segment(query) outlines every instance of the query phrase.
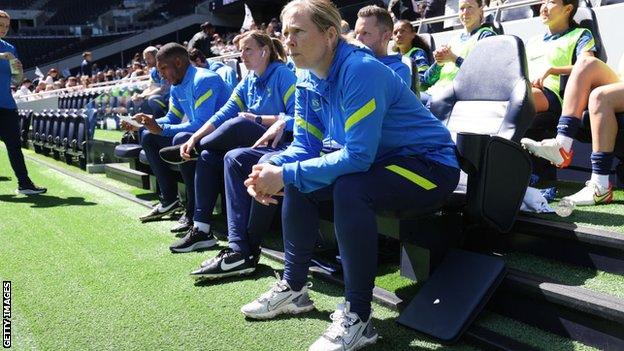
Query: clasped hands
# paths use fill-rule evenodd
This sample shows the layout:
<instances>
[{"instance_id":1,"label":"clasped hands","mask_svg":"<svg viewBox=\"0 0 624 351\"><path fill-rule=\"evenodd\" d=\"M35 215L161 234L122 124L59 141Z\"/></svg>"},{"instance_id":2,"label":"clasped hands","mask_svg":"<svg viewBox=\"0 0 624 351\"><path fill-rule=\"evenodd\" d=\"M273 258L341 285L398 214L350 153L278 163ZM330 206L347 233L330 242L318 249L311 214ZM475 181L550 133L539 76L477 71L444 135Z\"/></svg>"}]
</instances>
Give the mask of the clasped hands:
<instances>
[{"instance_id":1,"label":"clasped hands","mask_svg":"<svg viewBox=\"0 0 624 351\"><path fill-rule=\"evenodd\" d=\"M442 64L448 62L454 62L457 60L457 56L451 51L450 47L446 46L441 46L440 48L436 49L433 53L434 58L436 62Z\"/></svg>"},{"instance_id":2,"label":"clasped hands","mask_svg":"<svg viewBox=\"0 0 624 351\"><path fill-rule=\"evenodd\" d=\"M277 166L267 163L262 163L253 166L252 170L244 184L247 188L247 191L255 200L264 205L277 204L278 200L273 197L276 196L283 196L283 191L284 185L282 175L282 167Z\"/></svg>"}]
</instances>

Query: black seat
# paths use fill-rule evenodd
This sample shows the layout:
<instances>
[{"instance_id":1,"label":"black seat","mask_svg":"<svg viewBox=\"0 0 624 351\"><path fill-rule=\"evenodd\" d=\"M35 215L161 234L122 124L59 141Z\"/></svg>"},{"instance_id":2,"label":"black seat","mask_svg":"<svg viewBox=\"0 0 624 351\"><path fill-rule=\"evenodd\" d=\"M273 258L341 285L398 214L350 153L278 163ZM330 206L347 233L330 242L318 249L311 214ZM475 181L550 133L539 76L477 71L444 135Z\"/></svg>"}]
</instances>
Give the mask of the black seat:
<instances>
[{"instance_id":1,"label":"black seat","mask_svg":"<svg viewBox=\"0 0 624 351\"><path fill-rule=\"evenodd\" d=\"M578 23L580 27L590 30L594 38L595 42L596 52L596 56L604 62L607 62L607 55L602 40L597 20L595 13L591 8L587 7L579 7L574 17L574 21Z\"/></svg>"},{"instance_id":2,"label":"black seat","mask_svg":"<svg viewBox=\"0 0 624 351\"><path fill-rule=\"evenodd\" d=\"M431 111L443 121L456 138L461 167L465 174L454 196L460 199L465 192L465 205L460 211L464 214L443 216L424 212L409 214L420 216L410 222L402 220L398 226L403 247L402 251L401 274L416 272L415 262L422 263L422 258L415 257L420 253L415 247L429 249L430 268L443 267L442 273L434 272L435 278L424 283L420 293L409 304L398 320L402 324L448 342L455 342L469 326L502 280L505 269L504 262L498 258L456 250L447 255L451 248L460 244L468 231L476 235L484 225L502 232L509 231L514 223L530 178L531 164L528 156L518 143L528 128L535 113L528 75L526 57L522 41L518 37L502 35L480 40L471 54L465 60L452 84L431 98ZM439 296L456 286L462 286L461 292L457 290L454 299L461 301L460 305L431 306L430 298L433 294ZM494 80L483 80L483 77L498 77ZM430 306L431 311L423 311L423 306ZM430 328L444 323L445 328ZM466 278L466 271L475 273Z\"/></svg>"},{"instance_id":3,"label":"black seat","mask_svg":"<svg viewBox=\"0 0 624 351\"><path fill-rule=\"evenodd\" d=\"M142 150L142 146L139 144L120 144L115 147L114 153L116 157L125 159L128 158L138 158L139 154Z\"/></svg>"}]
</instances>

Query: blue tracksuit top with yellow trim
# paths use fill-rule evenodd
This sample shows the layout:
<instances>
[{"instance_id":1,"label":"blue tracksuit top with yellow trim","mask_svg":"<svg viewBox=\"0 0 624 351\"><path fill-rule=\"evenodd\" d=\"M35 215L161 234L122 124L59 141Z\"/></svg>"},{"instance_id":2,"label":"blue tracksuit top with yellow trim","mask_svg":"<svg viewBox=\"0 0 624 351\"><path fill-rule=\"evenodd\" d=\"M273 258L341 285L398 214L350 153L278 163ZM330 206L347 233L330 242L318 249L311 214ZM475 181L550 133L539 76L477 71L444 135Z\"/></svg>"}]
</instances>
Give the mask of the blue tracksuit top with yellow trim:
<instances>
[{"instance_id":1,"label":"blue tracksuit top with yellow trim","mask_svg":"<svg viewBox=\"0 0 624 351\"><path fill-rule=\"evenodd\" d=\"M259 115L277 115L282 112L285 113L286 125L286 130L292 130L294 110L295 105L294 101L296 78L295 74L281 61L277 61L269 64L261 76L258 77L255 73L251 72L237 85L227 103L215 114L207 121L216 128L229 119L236 117L239 112L250 112Z\"/></svg>"},{"instance_id":2,"label":"blue tracksuit top with yellow trim","mask_svg":"<svg viewBox=\"0 0 624 351\"><path fill-rule=\"evenodd\" d=\"M448 166L458 168L454 145L449 132L442 123L427 110L406 84L389 68L376 59L365 50L360 49L341 40L338 45L327 79L319 79L308 71L297 84L295 114L294 142L283 152L271 158L272 162L283 167L283 180L285 184L292 184L303 192L310 192L332 184L339 177L346 174L367 171L373 163L395 156L417 155ZM331 139L344 146L338 151L320 156L323 138Z\"/></svg>"},{"instance_id":3,"label":"blue tracksuit top with yellow trim","mask_svg":"<svg viewBox=\"0 0 624 351\"><path fill-rule=\"evenodd\" d=\"M409 86L411 85L411 73L410 69L402 60L401 55L397 54L393 55L380 56L376 58L397 73L402 80Z\"/></svg>"},{"instance_id":4,"label":"blue tracksuit top with yellow trim","mask_svg":"<svg viewBox=\"0 0 624 351\"><path fill-rule=\"evenodd\" d=\"M234 69L227 65L221 62L214 60L207 60L207 64L208 64L207 68L220 76L224 81L230 88L232 90L234 90L238 82L236 73Z\"/></svg>"},{"instance_id":5,"label":"blue tracksuit top with yellow trim","mask_svg":"<svg viewBox=\"0 0 624 351\"><path fill-rule=\"evenodd\" d=\"M231 90L219 76L211 71L206 69L199 68L189 65L182 82L177 85L172 85L170 92L169 109L166 115L155 121L162 126L162 136L174 136L180 132L195 132L220 108L225 104L231 92ZM182 119L185 114L188 118L188 122L182 123Z\"/></svg>"}]
</instances>

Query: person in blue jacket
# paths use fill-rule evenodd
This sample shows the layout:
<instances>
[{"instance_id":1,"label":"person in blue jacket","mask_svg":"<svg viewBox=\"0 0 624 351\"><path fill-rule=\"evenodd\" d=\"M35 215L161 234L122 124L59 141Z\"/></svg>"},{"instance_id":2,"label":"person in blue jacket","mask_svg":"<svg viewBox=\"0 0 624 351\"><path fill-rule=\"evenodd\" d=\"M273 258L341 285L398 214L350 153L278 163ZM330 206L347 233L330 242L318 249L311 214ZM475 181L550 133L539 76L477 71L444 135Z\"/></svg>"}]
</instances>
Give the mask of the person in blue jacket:
<instances>
[{"instance_id":1,"label":"person in blue jacket","mask_svg":"<svg viewBox=\"0 0 624 351\"><path fill-rule=\"evenodd\" d=\"M208 60L205 56L199 49L194 48L189 51L190 59L194 66L208 69L219 75L232 90L234 90L238 83L237 75L235 70L229 66L219 61L215 60Z\"/></svg>"},{"instance_id":2,"label":"person in blue jacket","mask_svg":"<svg viewBox=\"0 0 624 351\"><path fill-rule=\"evenodd\" d=\"M274 124L251 148L239 148L226 153L224 160L225 171L224 175L228 223L228 241L229 247L221 251L217 256L202 263L200 268L191 273L193 277L212 279L253 273L257 266L262 236L270 230L270 226L278 206L274 205L264 206L248 197L244 183L254 164L265 162L285 149L288 144L282 142L283 122ZM410 79L410 71L406 64L401 61L400 55L386 55L387 47L392 27L392 20L387 10L374 6L368 6L359 11L355 28L357 39L373 50L377 58L391 69L409 85ZM327 140L326 150L331 148L330 140Z\"/></svg>"},{"instance_id":3,"label":"person in blue jacket","mask_svg":"<svg viewBox=\"0 0 624 351\"><path fill-rule=\"evenodd\" d=\"M196 131L226 102L231 91L219 76L208 70L198 69L191 65L187 50L181 45L174 43L170 43L163 46L156 55L158 70L165 79L172 84L170 92L169 108L166 115L157 119L150 115L140 113L133 116L134 120L144 125L141 131L141 144L148 160L150 166L156 177L159 187L159 194L160 202L146 215L139 218L143 221L158 219L177 210L180 204L177 198L177 174L159 156L160 149L176 144L178 139L185 133ZM187 211L194 211L194 197L187 194ZM122 127L127 130L138 130L138 128L123 121ZM184 177L184 182L188 184L194 181L193 177Z\"/></svg>"},{"instance_id":4,"label":"person in blue jacket","mask_svg":"<svg viewBox=\"0 0 624 351\"><path fill-rule=\"evenodd\" d=\"M259 31L250 31L239 42L242 61L250 72L238 85L225 105L217 112L196 132L179 139L181 145L162 150L161 157L171 163L181 163L181 169L191 169L188 164L196 164L193 174L196 180L194 190L196 205L193 217L193 226L188 235L174 243L170 248L174 252L189 252L205 246L205 241L211 237L210 230L211 216L221 186L223 174L223 157L226 152L239 147L250 146L264 134L269 126L276 125L288 130L292 130L296 76L284 63L285 55L281 43L275 45L273 40L267 35ZM198 155L197 162L183 162L191 159Z\"/></svg>"},{"instance_id":5,"label":"person in blue jacket","mask_svg":"<svg viewBox=\"0 0 624 351\"><path fill-rule=\"evenodd\" d=\"M0 138L5 144L9 158L10 163L18 182L18 187L17 192L21 194L32 195L45 193L47 189L34 185L28 174L21 148L19 120L19 116L17 112L17 106L11 92L11 81L21 82L23 77L23 69L18 57L15 47L3 39L6 35L10 27L10 17L8 13L0 10L0 125Z\"/></svg>"},{"instance_id":6,"label":"person in blue jacket","mask_svg":"<svg viewBox=\"0 0 624 351\"><path fill-rule=\"evenodd\" d=\"M411 85L411 70L402 60L401 55L397 54L392 55L388 55L388 43L392 37L393 27L393 22L389 12L381 7L371 5L361 8L358 12L358 18L355 25L355 38L372 50L376 58L396 72L405 83L409 86Z\"/></svg>"},{"instance_id":7,"label":"person in blue jacket","mask_svg":"<svg viewBox=\"0 0 624 351\"><path fill-rule=\"evenodd\" d=\"M298 68L307 68L307 76L298 81L296 93L294 141L285 151L271 158L269 162L256 165L246 182L248 193L261 203L276 203L274 196L284 195L282 217L285 254L284 276L268 292L240 309L248 318L263 319L286 313L299 313L311 310L314 306L308 295L306 281L310 262L319 231L319 203L333 200L335 229L344 275L346 300L331 316L332 324L309 350L353 350L375 342L378 336L371 322L371 305L377 261L377 231L375 212L381 210L405 210L433 206L444 200L457 186L460 171L455 154L456 149L449 132L440 121L427 110L408 87L388 68L364 50L349 44L340 35L340 15L334 4L324 0L294 0L283 7L282 18L287 49ZM327 137L343 148L331 153L321 154L322 142Z\"/></svg>"}]
</instances>

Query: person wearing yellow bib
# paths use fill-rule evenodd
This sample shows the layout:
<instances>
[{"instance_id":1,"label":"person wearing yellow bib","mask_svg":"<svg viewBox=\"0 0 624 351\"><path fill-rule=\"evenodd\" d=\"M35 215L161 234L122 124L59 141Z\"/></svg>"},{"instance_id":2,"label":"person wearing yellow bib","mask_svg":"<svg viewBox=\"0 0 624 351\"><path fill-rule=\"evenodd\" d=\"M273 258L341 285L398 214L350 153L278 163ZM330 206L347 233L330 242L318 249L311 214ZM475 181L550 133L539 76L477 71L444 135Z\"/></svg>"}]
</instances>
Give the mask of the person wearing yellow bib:
<instances>
[{"instance_id":1,"label":"person wearing yellow bib","mask_svg":"<svg viewBox=\"0 0 624 351\"><path fill-rule=\"evenodd\" d=\"M620 66L619 75L602 61L594 57L584 56L575 64L570 74L563 99L562 115L574 117L580 121L585 109L589 109L592 141L592 150L591 157L592 171L591 178L585 183L585 187L578 192L562 199L577 205L593 205L612 202L613 198L612 186L609 182L609 174L613 165L614 151L618 130L618 123L624 123L624 119L617 119L615 113L624 112L624 67ZM555 147L546 148L546 146L540 146L540 156L555 164L562 164L561 155ZM555 139L547 139L542 142L548 145L556 145ZM620 62L624 64L624 56Z\"/></svg>"},{"instance_id":2,"label":"person wearing yellow bib","mask_svg":"<svg viewBox=\"0 0 624 351\"><path fill-rule=\"evenodd\" d=\"M483 0L459 0L459 18L464 28L463 32L451 39L449 43L434 51L434 56L435 62L423 75L421 82L421 86L428 87L427 92L421 94L421 100L426 104L428 103L430 96L451 83L457 74L464 60L473 49L477 42L484 38L496 35L490 24L484 23L483 4Z\"/></svg>"},{"instance_id":3,"label":"person wearing yellow bib","mask_svg":"<svg viewBox=\"0 0 624 351\"><path fill-rule=\"evenodd\" d=\"M393 33L393 39L395 43L395 50L399 51L401 55L406 58L411 62L412 76L413 78L419 80L412 83L412 89L418 88L418 86L423 87L422 84L424 73L430 68L429 55L431 50L426 42L418 35L409 21L405 20L400 20L395 23Z\"/></svg>"},{"instance_id":4,"label":"person wearing yellow bib","mask_svg":"<svg viewBox=\"0 0 624 351\"><path fill-rule=\"evenodd\" d=\"M581 123L579 116L562 113L562 97L560 75L569 75L575 62L583 56L593 56L596 50L595 43L592 33L587 29L578 27L573 18L578 6L578 0L546 0L541 4L540 15L543 23L549 28L545 35L531 38L527 43L526 48L527 58L535 105L537 113L547 112L551 115L560 116L557 128L557 137L553 139L546 139L539 142L526 138L521 141L523 146L534 155L544 158L556 158L555 166L562 168L569 165L572 158L571 148L573 139Z\"/></svg>"}]
</instances>

